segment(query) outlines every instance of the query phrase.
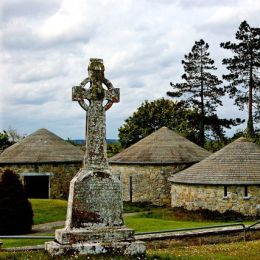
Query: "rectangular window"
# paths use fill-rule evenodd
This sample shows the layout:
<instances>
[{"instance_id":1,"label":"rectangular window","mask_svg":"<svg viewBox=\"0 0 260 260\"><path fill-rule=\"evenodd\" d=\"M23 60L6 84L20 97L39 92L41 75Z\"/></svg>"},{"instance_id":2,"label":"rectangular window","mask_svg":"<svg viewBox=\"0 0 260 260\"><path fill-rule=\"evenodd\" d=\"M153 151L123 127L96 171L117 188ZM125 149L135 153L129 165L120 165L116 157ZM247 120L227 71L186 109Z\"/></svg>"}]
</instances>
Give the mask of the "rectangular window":
<instances>
[{"instance_id":1,"label":"rectangular window","mask_svg":"<svg viewBox=\"0 0 260 260\"><path fill-rule=\"evenodd\" d=\"M248 197L248 186L244 186L244 197Z\"/></svg>"},{"instance_id":2,"label":"rectangular window","mask_svg":"<svg viewBox=\"0 0 260 260\"><path fill-rule=\"evenodd\" d=\"M224 186L224 197L227 197L227 186Z\"/></svg>"}]
</instances>

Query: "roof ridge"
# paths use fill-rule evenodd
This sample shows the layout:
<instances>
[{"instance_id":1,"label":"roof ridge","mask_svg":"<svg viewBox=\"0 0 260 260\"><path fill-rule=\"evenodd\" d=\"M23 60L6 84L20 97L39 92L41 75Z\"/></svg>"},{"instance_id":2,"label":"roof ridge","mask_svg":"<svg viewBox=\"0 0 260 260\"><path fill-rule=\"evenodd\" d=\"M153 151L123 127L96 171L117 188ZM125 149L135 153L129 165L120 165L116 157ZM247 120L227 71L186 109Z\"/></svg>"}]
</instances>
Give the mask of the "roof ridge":
<instances>
[{"instance_id":1,"label":"roof ridge","mask_svg":"<svg viewBox=\"0 0 260 260\"><path fill-rule=\"evenodd\" d=\"M161 128L150 134L124 150L110 158L110 163L132 163L139 164L137 163L146 164L161 164L190 163L198 162L208 156L211 153L190 141L184 137L166 127L161 127Z\"/></svg>"},{"instance_id":2,"label":"roof ridge","mask_svg":"<svg viewBox=\"0 0 260 260\"><path fill-rule=\"evenodd\" d=\"M82 150L78 147L74 146L57 135L50 131L44 128L41 128L26 137L19 143L17 143L9 147L0 154L0 163L27 163L50 162L79 161L82 161L83 155Z\"/></svg>"},{"instance_id":3,"label":"roof ridge","mask_svg":"<svg viewBox=\"0 0 260 260\"><path fill-rule=\"evenodd\" d=\"M203 160L182 171L177 173L168 179L175 183L210 184L220 184L218 183L227 184L235 183L238 184L243 184L256 183L260 184L260 145L256 144L251 141L247 139L243 139L239 138ZM253 177L255 179L253 182Z\"/></svg>"}]
</instances>

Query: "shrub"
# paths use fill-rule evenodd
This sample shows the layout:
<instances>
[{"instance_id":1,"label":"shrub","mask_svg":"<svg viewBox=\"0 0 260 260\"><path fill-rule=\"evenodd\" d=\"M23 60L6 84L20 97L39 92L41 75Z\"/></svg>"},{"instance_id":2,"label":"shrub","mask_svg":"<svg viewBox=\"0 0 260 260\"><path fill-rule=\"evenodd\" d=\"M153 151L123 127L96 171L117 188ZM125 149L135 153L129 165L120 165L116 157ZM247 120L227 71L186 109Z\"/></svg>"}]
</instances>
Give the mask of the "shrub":
<instances>
[{"instance_id":1,"label":"shrub","mask_svg":"<svg viewBox=\"0 0 260 260\"><path fill-rule=\"evenodd\" d=\"M30 233L33 222L33 213L31 205L28 199L23 186L20 180L19 181L19 176L9 169L6 169L3 173L1 178L0 185L0 234L5 235Z\"/></svg>"},{"instance_id":2,"label":"shrub","mask_svg":"<svg viewBox=\"0 0 260 260\"><path fill-rule=\"evenodd\" d=\"M218 221L237 221L254 220L255 218L250 216L246 216L240 213L236 212L232 210L228 210L223 213L222 213L218 211L212 211L207 209L189 210L188 210L183 207L173 207L172 210L176 219L184 219L194 221L207 221L211 220Z\"/></svg>"}]
</instances>

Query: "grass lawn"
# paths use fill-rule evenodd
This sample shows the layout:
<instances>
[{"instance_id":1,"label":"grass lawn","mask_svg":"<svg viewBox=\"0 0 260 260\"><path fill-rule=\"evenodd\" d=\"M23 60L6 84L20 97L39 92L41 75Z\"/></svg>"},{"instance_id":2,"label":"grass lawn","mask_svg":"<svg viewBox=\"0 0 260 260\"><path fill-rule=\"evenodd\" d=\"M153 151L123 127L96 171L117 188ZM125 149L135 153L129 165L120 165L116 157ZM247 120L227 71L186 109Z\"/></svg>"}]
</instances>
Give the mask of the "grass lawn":
<instances>
[{"instance_id":1,"label":"grass lawn","mask_svg":"<svg viewBox=\"0 0 260 260\"><path fill-rule=\"evenodd\" d=\"M56 221L65 220L66 216L67 206L67 201L62 200L58 200L38 199L30 199L32 206L34 214L34 224L39 224Z\"/></svg>"},{"instance_id":2,"label":"grass lawn","mask_svg":"<svg viewBox=\"0 0 260 260\"><path fill-rule=\"evenodd\" d=\"M134 208L138 208L139 212L140 210L146 211L149 209L153 209L148 212L140 212L136 215L132 216L124 216L125 223L129 228L133 228L137 232L141 232L156 231L172 229L187 228L204 226L208 226L225 224L228 222L210 221L204 221L182 220L178 217L174 216L171 209L159 208L148 206L150 205L145 206L136 204L138 205L128 205L128 211L132 212ZM61 220L65 220L67 205L67 201L57 200L30 199L34 213L34 223L37 224ZM43 244L43 242L49 240L31 239L0 239L4 242L2 247L16 247L21 246ZM53 233L43 234L54 236L54 230L53 229Z\"/></svg>"},{"instance_id":3,"label":"grass lawn","mask_svg":"<svg viewBox=\"0 0 260 260\"><path fill-rule=\"evenodd\" d=\"M160 250L162 249L152 250L148 250L147 255L145 259L149 260L153 260L188 259L196 260L205 259L209 259L242 260L256 260L260 259L259 249L260 247L260 240L257 241L241 242L225 244L209 245L198 246L178 247L173 247L175 248ZM43 260L60 259L62 258L53 258L45 252L41 251L42 252L0 252L0 259L15 259L19 260L26 259L39 259ZM99 260L114 260L118 259L122 260L125 259L132 260L137 259L136 257L132 258L128 257L103 257L76 257L80 260L86 259ZM77 259L74 255L73 257L64 257L61 259Z\"/></svg>"},{"instance_id":4,"label":"grass lawn","mask_svg":"<svg viewBox=\"0 0 260 260\"><path fill-rule=\"evenodd\" d=\"M34 214L34 224L39 224L56 221L65 220L66 216L67 206L67 201L61 200L36 199L30 199L32 206ZM124 202L124 213L128 213L137 212L147 211L155 209L159 208L158 207L145 203L130 203L126 202L125 204Z\"/></svg>"},{"instance_id":5,"label":"grass lawn","mask_svg":"<svg viewBox=\"0 0 260 260\"><path fill-rule=\"evenodd\" d=\"M171 209L158 208L146 213L138 213L137 215L125 217L125 222L128 227L134 228L136 232L142 232L157 231L173 229L188 228L207 226L219 225L223 225L233 223L236 221L227 222L221 221L205 221L182 220L178 217L174 216ZM243 222L244 224L248 224L253 222Z\"/></svg>"},{"instance_id":6,"label":"grass lawn","mask_svg":"<svg viewBox=\"0 0 260 260\"><path fill-rule=\"evenodd\" d=\"M211 259L217 259L234 260L238 259L249 260L255 260L260 259L260 240L256 240L258 241L240 242L224 244L205 245L199 246L195 246L175 247L170 249L166 249L148 250L148 255L153 257L150 259Z\"/></svg>"},{"instance_id":7,"label":"grass lawn","mask_svg":"<svg viewBox=\"0 0 260 260\"><path fill-rule=\"evenodd\" d=\"M41 239L1 239L1 240L3 243L2 248L7 248L18 247L27 246L42 245L46 242L48 241L52 241L53 240ZM2 259L1 257L1 253L0 255L0 259Z\"/></svg>"}]
</instances>

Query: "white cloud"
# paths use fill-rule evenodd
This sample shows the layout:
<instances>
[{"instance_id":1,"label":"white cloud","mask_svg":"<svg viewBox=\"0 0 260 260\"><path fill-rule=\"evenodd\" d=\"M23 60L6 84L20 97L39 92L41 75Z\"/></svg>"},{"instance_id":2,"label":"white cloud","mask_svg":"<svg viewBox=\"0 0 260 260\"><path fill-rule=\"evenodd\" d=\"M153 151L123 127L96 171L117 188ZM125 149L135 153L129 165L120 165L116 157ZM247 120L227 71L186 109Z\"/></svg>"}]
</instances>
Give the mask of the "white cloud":
<instances>
[{"instance_id":1,"label":"white cloud","mask_svg":"<svg viewBox=\"0 0 260 260\"><path fill-rule=\"evenodd\" d=\"M260 18L258 14L260 10L260 3L256 0L242 0L226 1L214 0L206 1L134 0L73 0L56 1L46 0L1 0L2 15L1 32L1 57L0 68L2 72L0 83L4 94L1 98L2 121L0 130L11 126L23 133L30 133L41 127L45 127L65 138L76 138L83 137L85 120L84 112L77 103L71 101L71 87L81 82L87 75L88 58L95 57L103 58L106 68L106 77L111 80L114 86L121 88L121 102L113 106L107 113L107 136L111 138L116 137L118 128L128 116L130 116L145 99L151 100L165 96L166 91L170 90L169 81L176 82L180 81L183 70L181 63L184 55L190 51L194 41L203 38L210 44L210 51L217 64L220 68L217 73L221 75L225 70L221 65L222 56L229 54L218 47L220 42L234 39L235 33L241 21L246 19L254 26L259 26ZM231 102L225 102L225 107L220 109L220 115L231 117L236 114L237 108L233 106Z\"/></svg>"}]
</instances>

